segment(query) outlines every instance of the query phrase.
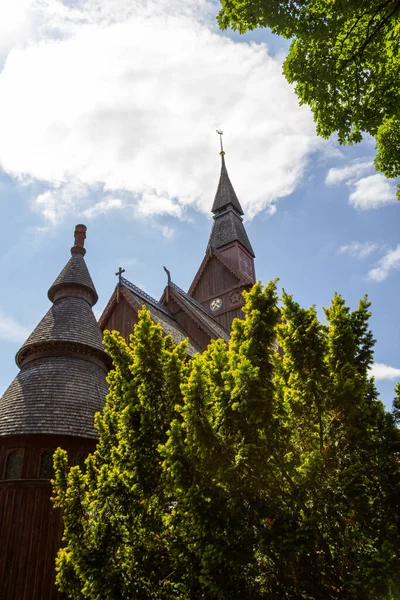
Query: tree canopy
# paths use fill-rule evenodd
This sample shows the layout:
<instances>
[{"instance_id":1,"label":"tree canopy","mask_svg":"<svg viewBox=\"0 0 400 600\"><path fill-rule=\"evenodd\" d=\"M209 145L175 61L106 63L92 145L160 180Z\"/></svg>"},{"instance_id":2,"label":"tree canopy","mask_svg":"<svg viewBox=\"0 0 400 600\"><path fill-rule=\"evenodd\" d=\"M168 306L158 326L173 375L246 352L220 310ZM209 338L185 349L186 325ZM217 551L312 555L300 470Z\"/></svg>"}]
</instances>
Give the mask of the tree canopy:
<instances>
[{"instance_id":1,"label":"tree canopy","mask_svg":"<svg viewBox=\"0 0 400 600\"><path fill-rule=\"evenodd\" d=\"M64 544L57 557L57 585L73 599L208 600L340 599L387 600L400 597L400 464L396 451L400 435L395 423L400 403L397 399L393 416L384 410L369 372L374 341L368 327L369 303L365 297L352 312L338 294L325 312L327 324L319 322L315 308L304 309L284 292L280 307L274 281L264 288L259 283L246 295L245 320L235 320L228 348L222 340L213 341L205 352L188 359L184 343L176 347L143 309L128 346L117 332L105 333L105 342L116 366L108 376L110 391L103 414L95 416L100 440L94 453L87 458L85 473L77 466L68 468L68 455L59 448L55 454L54 503L63 510Z\"/></svg>"},{"instance_id":2,"label":"tree canopy","mask_svg":"<svg viewBox=\"0 0 400 600\"><path fill-rule=\"evenodd\" d=\"M293 40L284 65L284 73L288 81L295 84L295 90L302 104L307 103L313 112L318 134L326 138L337 131L340 144L360 142L364 131L375 137L377 153L374 166L390 178L400 176L400 0L221 0L222 8L217 19L221 28L231 27L243 33L258 27L268 27L274 33Z\"/></svg>"}]
</instances>

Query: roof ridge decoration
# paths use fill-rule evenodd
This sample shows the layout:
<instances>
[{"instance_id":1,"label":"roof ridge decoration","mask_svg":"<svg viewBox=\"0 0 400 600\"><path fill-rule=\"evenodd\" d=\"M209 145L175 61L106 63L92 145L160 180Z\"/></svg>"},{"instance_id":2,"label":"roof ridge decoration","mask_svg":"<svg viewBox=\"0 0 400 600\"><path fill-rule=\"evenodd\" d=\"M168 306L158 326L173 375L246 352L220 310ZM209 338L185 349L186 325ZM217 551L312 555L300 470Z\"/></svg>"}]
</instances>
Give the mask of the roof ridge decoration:
<instances>
[{"instance_id":1,"label":"roof ridge decoration","mask_svg":"<svg viewBox=\"0 0 400 600\"><path fill-rule=\"evenodd\" d=\"M148 302L156 308L160 310L166 314L166 315L171 316L167 309L162 304L140 288L128 280L121 276L121 284L131 290L135 293L142 297L144 301Z\"/></svg>"}]
</instances>

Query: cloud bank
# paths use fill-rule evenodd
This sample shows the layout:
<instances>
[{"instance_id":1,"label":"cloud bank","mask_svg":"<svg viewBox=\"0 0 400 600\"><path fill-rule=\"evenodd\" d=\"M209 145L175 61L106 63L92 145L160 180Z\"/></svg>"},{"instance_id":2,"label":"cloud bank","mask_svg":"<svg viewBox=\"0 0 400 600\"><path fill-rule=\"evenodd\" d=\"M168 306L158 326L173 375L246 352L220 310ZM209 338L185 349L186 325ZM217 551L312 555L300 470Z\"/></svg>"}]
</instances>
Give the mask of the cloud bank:
<instances>
[{"instance_id":1,"label":"cloud bank","mask_svg":"<svg viewBox=\"0 0 400 600\"><path fill-rule=\"evenodd\" d=\"M58 0L26 0L31 20L38 21L35 33L24 46L11 48L0 76L0 165L4 171L24 182L40 182L42 189L33 202L35 208L48 222L56 223L72 212L87 211L93 216L125 208L126 202L112 206L103 204L110 196L121 197L126 193L142 215L170 214L180 218L188 205L209 213L219 176L218 140L214 129L223 128L228 171L249 218L266 209L272 215L277 201L292 192L300 181L310 155L322 143L317 139L309 108L299 106L295 95L281 73L281 60L271 57L265 45L236 43L216 31L214 22L218 7L211 2L194 0L184 3L149 0L103 2L88 0L69 6Z\"/></svg>"}]
</instances>

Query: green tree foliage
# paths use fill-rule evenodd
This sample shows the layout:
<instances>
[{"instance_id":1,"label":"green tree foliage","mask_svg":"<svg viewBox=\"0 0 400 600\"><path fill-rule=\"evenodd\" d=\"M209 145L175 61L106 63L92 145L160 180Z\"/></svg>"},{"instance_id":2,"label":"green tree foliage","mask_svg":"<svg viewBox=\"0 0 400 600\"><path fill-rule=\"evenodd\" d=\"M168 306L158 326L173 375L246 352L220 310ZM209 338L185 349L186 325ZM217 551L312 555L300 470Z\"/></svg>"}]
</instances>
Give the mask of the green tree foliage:
<instances>
[{"instance_id":1,"label":"green tree foliage","mask_svg":"<svg viewBox=\"0 0 400 600\"><path fill-rule=\"evenodd\" d=\"M116 367L108 376L110 391L103 414L95 417L100 439L95 453L87 458L85 474L76 466L68 469L66 453L59 449L55 455L54 502L63 511L65 547L59 551L57 562L57 585L73 599L111 600L227 600L296 599L385 600L399 598L400 538L400 490L399 433L394 421L398 418L400 387L392 416L384 410L369 374L374 341L368 328L369 302L364 298L352 313L338 294L325 312L327 324L320 324L314 308L303 309L285 292L279 309L275 282L263 288L259 283L246 295L245 320L235 320L228 349L222 340L212 342L206 351L188 360L184 344L176 347L144 309L128 346L116 332L105 334L105 343Z\"/></svg>"},{"instance_id":2,"label":"green tree foliage","mask_svg":"<svg viewBox=\"0 0 400 600\"><path fill-rule=\"evenodd\" d=\"M288 81L295 84L295 89L301 104L307 103L313 112L318 134L326 138L336 131L341 144L360 142L364 131L375 137L377 152L375 167L392 179L400 174L400 0L221 0L222 8L218 17L219 26L223 29L231 26L242 33L257 27L268 27L275 33L292 40L289 54L284 64L284 73Z\"/></svg>"}]
</instances>

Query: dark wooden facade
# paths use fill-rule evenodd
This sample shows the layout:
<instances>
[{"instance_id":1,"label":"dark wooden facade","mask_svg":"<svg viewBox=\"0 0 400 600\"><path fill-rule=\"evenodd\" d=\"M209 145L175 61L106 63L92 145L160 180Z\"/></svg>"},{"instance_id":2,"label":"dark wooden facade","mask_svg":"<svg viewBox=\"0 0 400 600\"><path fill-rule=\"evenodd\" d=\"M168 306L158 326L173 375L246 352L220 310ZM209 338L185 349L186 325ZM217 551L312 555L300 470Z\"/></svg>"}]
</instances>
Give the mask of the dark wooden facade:
<instances>
[{"instance_id":1,"label":"dark wooden facade","mask_svg":"<svg viewBox=\"0 0 400 600\"><path fill-rule=\"evenodd\" d=\"M126 296L119 285L115 292L107 312L103 314L101 325L102 331L107 330L111 331L115 330L119 332L126 341L129 342L129 338L133 331L134 326L138 321L138 313L139 307L132 306L132 304Z\"/></svg>"},{"instance_id":2,"label":"dark wooden facade","mask_svg":"<svg viewBox=\"0 0 400 600\"><path fill-rule=\"evenodd\" d=\"M68 451L69 465L82 464L87 455L95 449L95 441L65 436L37 435L11 436L2 440L0 451L0 513L1 533L0 556L0 599L5 600L58 600L64 597L55 587L55 557L61 544L62 522L60 511L53 508L51 501L51 485L49 480L52 468L50 460L55 449L61 447ZM21 453L23 459L17 464L12 460L16 452Z\"/></svg>"},{"instance_id":3,"label":"dark wooden facade","mask_svg":"<svg viewBox=\"0 0 400 600\"><path fill-rule=\"evenodd\" d=\"M241 308L244 303L242 292L249 289L255 282L255 275L254 260L250 253L239 242L235 241L226 247L216 250L209 250L198 271L189 290L189 294L199 302L208 310L212 311L215 320L230 332L233 320L237 318L244 318ZM221 300L221 307L216 310L212 310L213 301L217 299Z\"/></svg>"}]
</instances>

